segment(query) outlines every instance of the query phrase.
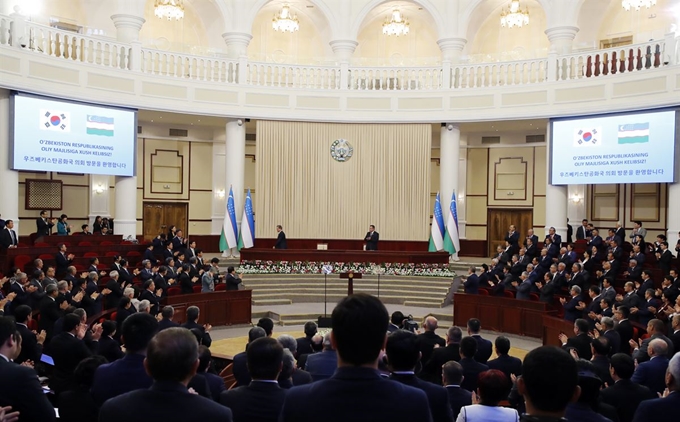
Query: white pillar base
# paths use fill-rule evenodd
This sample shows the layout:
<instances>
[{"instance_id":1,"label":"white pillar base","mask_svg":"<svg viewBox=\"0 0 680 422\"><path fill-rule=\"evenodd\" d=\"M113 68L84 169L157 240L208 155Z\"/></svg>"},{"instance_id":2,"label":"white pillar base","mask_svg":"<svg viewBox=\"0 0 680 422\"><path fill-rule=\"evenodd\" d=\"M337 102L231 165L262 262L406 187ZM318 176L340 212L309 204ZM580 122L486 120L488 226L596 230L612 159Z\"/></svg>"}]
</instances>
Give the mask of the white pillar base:
<instances>
[{"instance_id":1,"label":"white pillar base","mask_svg":"<svg viewBox=\"0 0 680 422\"><path fill-rule=\"evenodd\" d=\"M135 237L137 225L136 217L137 211L137 176L127 177L116 176L115 181L115 200L114 223L114 233L123 236L124 239L130 236Z\"/></svg>"}]
</instances>

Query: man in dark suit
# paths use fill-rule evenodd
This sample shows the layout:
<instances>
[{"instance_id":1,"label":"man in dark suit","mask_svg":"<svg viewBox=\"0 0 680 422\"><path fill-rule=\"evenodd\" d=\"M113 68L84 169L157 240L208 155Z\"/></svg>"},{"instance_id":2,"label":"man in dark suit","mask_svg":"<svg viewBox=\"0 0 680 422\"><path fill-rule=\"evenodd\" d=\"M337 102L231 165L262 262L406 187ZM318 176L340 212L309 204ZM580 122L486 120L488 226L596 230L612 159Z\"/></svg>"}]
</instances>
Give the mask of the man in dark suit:
<instances>
[{"instance_id":1,"label":"man in dark suit","mask_svg":"<svg viewBox=\"0 0 680 422\"><path fill-rule=\"evenodd\" d=\"M102 335L99 340L97 354L104 357L110 363L122 358L124 355L118 342L114 338L117 326L115 321L104 321L102 324Z\"/></svg>"},{"instance_id":2,"label":"man in dark suit","mask_svg":"<svg viewBox=\"0 0 680 422\"><path fill-rule=\"evenodd\" d=\"M508 232L505 239L509 244L510 248L510 255L515 254L519 252L519 232L517 232L514 225L510 225Z\"/></svg>"},{"instance_id":3,"label":"man in dark suit","mask_svg":"<svg viewBox=\"0 0 680 422\"><path fill-rule=\"evenodd\" d=\"M316 421L321 413L325 422L334 422L355 420L359 414L362 420L395 420L432 421L426 394L420 390L382 378L377 370L379 354L386 341L389 318L386 308L377 298L363 293L358 293L341 300L332 312L332 343L338 354L339 367L331 378L288 390L279 420L283 422Z\"/></svg>"},{"instance_id":4,"label":"man in dark suit","mask_svg":"<svg viewBox=\"0 0 680 422\"><path fill-rule=\"evenodd\" d=\"M530 240L532 245L537 246L538 244L538 236L534 234L534 232L532 228L527 231L527 235L523 243L523 244L527 249L528 252L528 240ZM534 256L536 255L531 255Z\"/></svg>"},{"instance_id":5,"label":"man in dark suit","mask_svg":"<svg viewBox=\"0 0 680 422\"><path fill-rule=\"evenodd\" d=\"M582 301L581 292L581 288L577 285L572 285L570 291L571 299L567 300L564 298L560 298L560 302L562 303L564 310L564 319L567 321L575 321L580 318L583 314L582 310L577 308L581 306L578 303Z\"/></svg>"},{"instance_id":6,"label":"man in dark suit","mask_svg":"<svg viewBox=\"0 0 680 422\"><path fill-rule=\"evenodd\" d=\"M139 297L139 300L147 300L151 303L150 313L155 316L160 312L160 297L162 294L162 289L155 290L155 285L153 280L147 280L144 284L144 291L142 291Z\"/></svg>"},{"instance_id":7,"label":"man in dark suit","mask_svg":"<svg viewBox=\"0 0 680 422\"><path fill-rule=\"evenodd\" d=\"M172 319L174 315L174 309L171 305L167 305L162 308L161 314L162 318L158 324L158 330L159 332L166 329L174 327L179 327L178 323L173 321Z\"/></svg>"},{"instance_id":8,"label":"man in dark suit","mask_svg":"<svg viewBox=\"0 0 680 422\"><path fill-rule=\"evenodd\" d=\"M671 324L671 333L670 338L672 342L674 347L674 351L680 352L680 314L677 314L672 317Z\"/></svg>"},{"instance_id":9,"label":"man in dark suit","mask_svg":"<svg viewBox=\"0 0 680 422\"><path fill-rule=\"evenodd\" d=\"M276 381L281 370L283 357L283 348L276 340L269 337L257 339L250 343L246 353L248 366L252 380L248 385L225 391L220 394L219 402L232 410L235 420L240 421L256 420L261 421L276 421L281 411L285 397L285 390L280 388Z\"/></svg>"},{"instance_id":10,"label":"man in dark suit","mask_svg":"<svg viewBox=\"0 0 680 422\"><path fill-rule=\"evenodd\" d=\"M650 289L654 290L655 285L652 279L652 274L651 270L646 269L642 271L641 277L641 281L635 281L636 290L636 294L643 300L645 299L646 291Z\"/></svg>"},{"instance_id":11,"label":"man in dark suit","mask_svg":"<svg viewBox=\"0 0 680 422\"><path fill-rule=\"evenodd\" d=\"M635 365L633 359L628 355L621 353L617 353L611 357L610 364L610 374L614 383L600 391L600 397L602 402L610 405L616 408L620 422L631 422L637 408L642 401L652 399L656 397L647 387L635 383L630 380L635 370Z\"/></svg>"},{"instance_id":12,"label":"man in dark suit","mask_svg":"<svg viewBox=\"0 0 680 422\"><path fill-rule=\"evenodd\" d=\"M669 364L669 360L667 356L668 346L664 340L656 338L649 343L647 352L650 357L649 361L639 363L631 379L635 383L646 386L654 393L662 393L666 386L665 381L666 371Z\"/></svg>"},{"instance_id":13,"label":"man in dark suit","mask_svg":"<svg viewBox=\"0 0 680 422\"><path fill-rule=\"evenodd\" d=\"M438 327L438 322L436 318L432 316L430 316L425 319L423 326L424 332L418 335L418 339L420 350L422 354L421 359L426 362L430 359L435 345L443 348L446 344L445 340L435 333L435 332Z\"/></svg>"},{"instance_id":14,"label":"man in dark suit","mask_svg":"<svg viewBox=\"0 0 680 422\"><path fill-rule=\"evenodd\" d=\"M562 343L562 347L567 351L570 349L575 349L580 359L590 360L592 356L592 351L591 346L592 338L588 335L589 325L585 319L579 318L574 323L574 332L575 336L570 338L564 333L559 334L559 338Z\"/></svg>"},{"instance_id":15,"label":"man in dark suit","mask_svg":"<svg viewBox=\"0 0 680 422\"><path fill-rule=\"evenodd\" d=\"M590 240L587 244L588 251L592 249L592 247L596 247L599 251L603 249L603 240L601 236L599 236L599 231L595 228L592 232L592 236Z\"/></svg>"},{"instance_id":16,"label":"man in dark suit","mask_svg":"<svg viewBox=\"0 0 680 422\"><path fill-rule=\"evenodd\" d=\"M247 353L248 345L246 345L246 351L236 354L233 359L233 374L236 380L236 386L246 386L250 384L251 380L247 365ZM266 333L264 329L256 326L250 329L248 333L248 344L249 344L259 338L266 337Z\"/></svg>"},{"instance_id":17,"label":"man in dark suit","mask_svg":"<svg viewBox=\"0 0 680 422\"><path fill-rule=\"evenodd\" d=\"M570 244L573 242L573 227L569 224L569 220L567 217L567 243Z\"/></svg>"},{"instance_id":18,"label":"man in dark suit","mask_svg":"<svg viewBox=\"0 0 680 422\"><path fill-rule=\"evenodd\" d=\"M579 240L584 240L591 236L590 235L590 230L588 230L588 222L587 218L582 220L582 225L577 228L576 235L576 239Z\"/></svg>"},{"instance_id":19,"label":"man in dark suit","mask_svg":"<svg viewBox=\"0 0 680 422\"><path fill-rule=\"evenodd\" d=\"M0 408L11 405L11 412L19 412L20 416L19 421L30 421L53 422L56 418L54 408L48 400L41 387L34 369L11 362L18 357L22 339L13 320L6 317L0 317L0 379L4 381L0 383Z\"/></svg>"},{"instance_id":20,"label":"man in dark suit","mask_svg":"<svg viewBox=\"0 0 680 422\"><path fill-rule=\"evenodd\" d=\"M481 330L481 323L479 319L475 318L470 318L467 323L467 331L468 335L472 337L477 343L477 349L474 358L477 362L484 364L488 361L492 354L492 345L491 341L482 338L480 334Z\"/></svg>"},{"instance_id":21,"label":"man in dark suit","mask_svg":"<svg viewBox=\"0 0 680 422\"><path fill-rule=\"evenodd\" d=\"M97 404L101 406L106 401L129 391L149 388L152 384L152 380L146 371L144 365L145 353L148 357L148 349L149 343L157 331L158 323L154 317L146 313L136 313L125 319L121 327L122 334L121 338L126 348L124 357L112 363L100 366L95 373L91 389L92 396ZM197 340L193 337L195 345Z\"/></svg>"},{"instance_id":22,"label":"man in dark suit","mask_svg":"<svg viewBox=\"0 0 680 422\"><path fill-rule=\"evenodd\" d=\"M609 358L611 347L608 338L601 336L593 339L591 343L591 347L592 357L590 361L593 365L596 374L600 379L603 385L612 385L613 381L610 374L610 362Z\"/></svg>"},{"instance_id":23,"label":"man in dark suit","mask_svg":"<svg viewBox=\"0 0 680 422\"><path fill-rule=\"evenodd\" d=\"M622 305L621 306L617 306L614 312L614 319L617 323L615 327L616 332L619 333L620 339L621 340L619 352L629 355L631 354L630 340L633 338L634 331L631 323L628 319L630 315L629 307Z\"/></svg>"},{"instance_id":24,"label":"man in dark suit","mask_svg":"<svg viewBox=\"0 0 680 422\"><path fill-rule=\"evenodd\" d=\"M620 222L617 222L616 225L615 234L615 238L618 238L619 244L620 246L626 238L626 235L625 230L622 226Z\"/></svg>"},{"instance_id":25,"label":"man in dark suit","mask_svg":"<svg viewBox=\"0 0 680 422\"><path fill-rule=\"evenodd\" d=\"M59 293L57 285L49 284L45 289L45 295L39 304L40 316L38 323L38 330L46 332L46 341L49 342L54 335L54 325L57 320L63 316L63 311L68 306L68 302L64 301L60 302L57 301Z\"/></svg>"},{"instance_id":26,"label":"man in dark suit","mask_svg":"<svg viewBox=\"0 0 680 422\"><path fill-rule=\"evenodd\" d=\"M448 394L449 404L451 408L454 420L456 420L461 408L472 404L471 399L471 392L460 387L463 377L463 369L459 362L453 361L447 361L442 368L442 375L444 387L446 388Z\"/></svg>"},{"instance_id":27,"label":"man in dark suit","mask_svg":"<svg viewBox=\"0 0 680 422\"><path fill-rule=\"evenodd\" d=\"M508 380L511 380L511 373L518 377L522 374L522 364L521 359L509 356L510 344L510 340L504 336L498 336L494 342L497 358L487 362L489 369L496 369L502 371L506 376Z\"/></svg>"},{"instance_id":28,"label":"man in dark suit","mask_svg":"<svg viewBox=\"0 0 680 422\"><path fill-rule=\"evenodd\" d=\"M660 243L660 250L656 254L658 264L658 268L661 270L663 275L669 274L671 267L671 263L673 259L673 256L671 252L668 248L668 242L664 241Z\"/></svg>"},{"instance_id":29,"label":"man in dark suit","mask_svg":"<svg viewBox=\"0 0 680 422\"><path fill-rule=\"evenodd\" d=\"M51 234L51 230L55 223L56 219L48 219L48 215L47 211L43 210L40 213L40 217L36 219L36 233L38 237L43 236L48 236Z\"/></svg>"},{"instance_id":30,"label":"man in dark suit","mask_svg":"<svg viewBox=\"0 0 680 422\"><path fill-rule=\"evenodd\" d=\"M427 395L429 406L432 416L433 422L452 422L452 417L451 408L448 401L448 394L444 388L422 380L416 377L414 371L420 357L417 338L415 334L409 331L403 330L399 330L388 336L386 347L386 352L389 370L391 371L390 379L420 389Z\"/></svg>"},{"instance_id":31,"label":"man in dark suit","mask_svg":"<svg viewBox=\"0 0 680 422\"><path fill-rule=\"evenodd\" d=\"M277 239L275 244L274 249L287 249L287 242L285 233L284 233L281 225L277 225L276 227L277 235Z\"/></svg>"},{"instance_id":32,"label":"man in dark suit","mask_svg":"<svg viewBox=\"0 0 680 422\"><path fill-rule=\"evenodd\" d=\"M17 332L22 336L21 349L19 355L13 360L18 364L29 361L35 363L39 362L43 351L43 346L46 336L46 332L40 332L37 336L27 327L31 319L32 309L26 305L21 305L14 309L13 313L16 321Z\"/></svg>"},{"instance_id":33,"label":"man in dark suit","mask_svg":"<svg viewBox=\"0 0 680 422\"><path fill-rule=\"evenodd\" d=\"M296 358L303 354L313 353L312 344L312 339L317 332L318 331L318 327L316 323L312 321L307 321L304 326L304 330L305 336L296 339L297 344L296 349ZM403 313L402 318L403 320Z\"/></svg>"},{"instance_id":34,"label":"man in dark suit","mask_svg":"<svg viewBox=\"0 0 680 422\"><path fill-rule=\"evenodd\" d=\"M466 294L478 294L479 284L479 278L476 274L476 266L471 266L468 270L468 275L464 283L464 289Z\"/></svg>"},{"instance_id":35,"label":"man in dark suit","mask_svg":"<svg viewBox=\"0 0 680 422\"><path fill-rule=\"evenodd\" d=\"M304 369L311 374L314 381L331 378L338 366L337 355L332 345L330 333L328 333L324 336L323 345L323 349L320 353L316 353L308 356L305 367Z\"/></svg>"},{"instance_id":36,"label":"man in dark suit","mask_svg":"<svg viewBox=\"0 0 680 422\"><path fill-rule=\"evenodd\" d=\"M0 248L4 249L15 248L18 246L18 238L16 234L15 230L13 230L14 225L12 220L7 220L4 228L0 229Z\"/></svg>"},{"instance_id":37,"label":"man in dark suit","mask_svg":"<svg viewBox=\"0 0 680 422\"><path fill-rule=\"evenodd\" d=\"M204 397L189 393L187 387L196 374L199 365L198 352L198 345L193 335L188 331L181 328L170 328L159 333L150 342L147 349L147 355L143 366L153 379L151 388L133 391L111 399L102 406L100 414L100 422L116 422L124 420L131 422L157 422L173 420L199 420L232 422L232 410Z\"/></svg>"},{"instance_id":38,"label":"man in dark suit","mask_svg":"<svg viewBox=\"0 0 680 422\"><path fill-rule=\"evenodd\" d=\"M562 242L561 235L560 235L556 233L556 229L554 227L550 227L548 235L545 237L551 239L551 243L557 247L558 251L561 246Z\"/></svg>"},{"instance_id":39,"label":"man in dark suit","mask_svg":"<svg viewBox=\"0 0 680 422\"><path fill-rule=\"evenodd\" d=\"M480 373L490 369L487 365L477 362L474 357L477 351L478 344L473 337L466 337L461 340L459 353L461 357L460 364L463 369L463 378L460 387L474 393L477 389L477 380Z\"/></svg>"},{"instance_id":40,"label":"man in dark suit","mask_svg":"<svg viewBox=\"0 0 680 422\"><path fill-rule=\"evenodd\" d=\"M181 326L190 330L195 328L199 330L202 334L202 344L206 346L206 347L210 347L212 343L210 332L212 326L208 323L203 324L202 326L197 323L199 317L200 309L196 306L189 306L186 311L186 315L187 321Z\"/></svg>"},{"instance_id":41,"label":"man in dark suit","mask_svg":"<svg viewBox=\"0 0 680 422\"><path fill-rule=\"evenodd\" d=\"M370 250L378 250L379 233L375 231L375 226L370 224L369 229L364 239L365 245L365 250L369 251Z\"/></svg>"},{"instance_id":42,"label":"man in dark suit","mask_svg":"<svg viewBox=\"0 0 680 422\"><path fill-rule=\"evenodd\" d=\"M74 314L68 314L64 316L62 332L53 338L50 344L49 351L54 361L54 371L50 381L50 387L57 395L64 391L68 391L77 387L74 377L74 371L79 362L93 354L83 340L86 334L87 326L83 324L80 317ZM98 341L102 331L101 327L100 324L92 336L93 341Z\"/></svg>"},{"instance_id":43,"label":"man in dark suit","mask_svg":"<svg viewBox=\"0 0 680 422\"><path fill-rule=\"evenodd\" d=\"M425 364L419 376L423 379L439 385L442 381L441 376L442 365L450 361L460 361L459 349L462 336L462 332L460 328L453 326L448 329L446 337L446 347L439 347L434 349L430 358Z\"/></svg>"},{"instance_id":44,"label":"man in dark suit","mask_svg":"<svg viewBox=\"0 0 680 422\"><path fill-rule=\"evenodd\" d=\"M145 250L143 255L142 260L148 260L154 264L156 264L157 260L154 254L154 246L153 244L149 244Z\"/></svg>"},{"instance_id":45,"label":"man in dark suit","mask_svg":"<svg viewBox=\"0 0 680 422\"><path fill-rule=\"evenodd\" d=\"M670 393L667 397L644 401L639 404L632 422L664 421L674 417L671 415L676 414L680 408L680 353L674 356L670 361L665 381Z\"/></svg>"},{"instance_id":46,"label":"man in dark suit","mask_svg":"<svg viewBox=\"0 0 680 422\"><path fill-rule=\"evenodd\" d=\"M665 330L665 326L664 322L658 319L653 319L648 322L646 329L650 337L643 340L641 338L638 344L633 341L628 342L634 349L633 357L637 360L638 364L649 360L648 349L651 342L656 339L662 339L667 345L667 356L670 360L675 352L672 341L663 334Z\"/></svg>"},{"instance_id":47,"label":"man in dark suit","mask_svg":"<svg viewBox=\"0 0 680 422\"><path fill-rule=\"evenodd\" d=\"M615 330L615 326L614 319L610 317L602 317L600 323L596 324L597 329L602 332L604 337L608 340L610 347L610 351L609 355L610 357L614 354L619 353L621 349L621 338L619 332Z\"/></svg>"}]
</instances>

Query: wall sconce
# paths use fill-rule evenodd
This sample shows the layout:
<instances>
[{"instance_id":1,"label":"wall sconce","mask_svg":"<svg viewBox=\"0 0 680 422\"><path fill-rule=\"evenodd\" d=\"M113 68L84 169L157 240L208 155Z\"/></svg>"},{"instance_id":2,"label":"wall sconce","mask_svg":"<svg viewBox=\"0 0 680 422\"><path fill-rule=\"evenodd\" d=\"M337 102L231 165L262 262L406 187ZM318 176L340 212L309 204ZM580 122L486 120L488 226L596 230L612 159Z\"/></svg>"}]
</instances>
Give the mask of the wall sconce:
<instances>
[{"instance_id":1,"label":"wall sconce","mask_svg":"<svg viewBox=\"0 0 680 422\"><path fill-rule=\"evenodd\" d=\"M215 190L215 196L218 198L223 199L225 196L225 190L221 189L219 190Z\"/></svg>"},{"instance_id":2,"label":"wall sconce","mask_svg":"<svg viewBox=\"0 0 680 422\"><path fill-rule=\"evenodd\" d=\"M101 194L107 189L101 184L97 184L93 189L93 191L97 194Z\"/></svg>"},{"instance_id":3,"label":"wall sconce","mask_svg":"<svg viewBox=\"0 0 680 422\"><path fill-rule=\"evenodd\" d=\"M574 194L571 199L575 203L579 203L581 201L581 197L577 194Z\"/></svg>"}]
</instances>

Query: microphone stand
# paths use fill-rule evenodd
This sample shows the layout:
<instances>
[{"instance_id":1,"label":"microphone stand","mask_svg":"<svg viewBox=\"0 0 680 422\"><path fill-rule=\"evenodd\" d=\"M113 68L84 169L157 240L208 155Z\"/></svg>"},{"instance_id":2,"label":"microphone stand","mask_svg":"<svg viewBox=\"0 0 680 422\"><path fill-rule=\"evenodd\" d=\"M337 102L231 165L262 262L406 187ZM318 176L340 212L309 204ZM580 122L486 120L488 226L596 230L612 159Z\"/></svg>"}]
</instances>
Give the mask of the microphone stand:
<instances>
[{"instance_id":1,"label":"microphone stand","mask_svg":"<svg viewBox=\"0 0 680 422\"><path fill-rule=\"evenodd\" d=\"M327 274L328 273L324 272L324 317L327 317Z\"/></svg>"},{"instance_id":2,"label":"microphone stand","mask_svg":"<svg viewBox=\"0 0 680 422\"><path fill-rule=\"evenodd\" d=\"M380 273L378 273L377 276L378 283L377 290L377 297L380 298Z\"/></svg>"}]
</instances>

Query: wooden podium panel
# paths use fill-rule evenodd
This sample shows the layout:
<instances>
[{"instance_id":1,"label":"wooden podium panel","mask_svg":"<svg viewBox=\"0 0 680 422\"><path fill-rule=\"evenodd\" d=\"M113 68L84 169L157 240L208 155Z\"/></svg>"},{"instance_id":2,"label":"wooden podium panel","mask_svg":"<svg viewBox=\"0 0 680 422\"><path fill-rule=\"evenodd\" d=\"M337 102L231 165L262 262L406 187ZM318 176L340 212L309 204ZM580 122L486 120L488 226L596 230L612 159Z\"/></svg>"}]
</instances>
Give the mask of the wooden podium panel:
<instances>
[{"instance_id":1,"label":"wooden podium panel","mask_svg":"<svg viewBox=\"0 0 680 422\"><path fill-rule=\"evenodd\" d=\"M252 316L252 290L239 290L237 291L222 291L170 296L165 299L164 305L169 305L173 306L175 310L174 321L180 323L186 322L186 309L190 306L197 306L200 310L199 323L203 324L208 323L214 326L241 324L246 324L251 322Z\"/></svg>"},{"instance_id":2,"label":"wooden podium panel","mask_svg":"<svg viewBox=\"0 0 680 422\"><path fill-rule=\"evenodd\" d=\"M453 316L454 325L465 327L469 318L478 318L481 322L484 329L539 338L543 337L542 317L555 312L548 310L548 305L542 302L520 300L509 298L455 293L454 297Z\"/></svg>"}]
</instances>

